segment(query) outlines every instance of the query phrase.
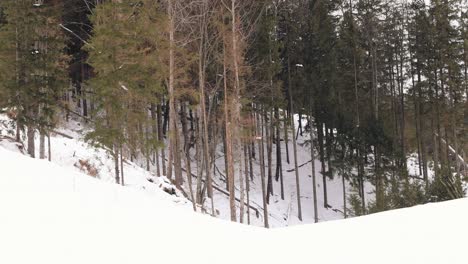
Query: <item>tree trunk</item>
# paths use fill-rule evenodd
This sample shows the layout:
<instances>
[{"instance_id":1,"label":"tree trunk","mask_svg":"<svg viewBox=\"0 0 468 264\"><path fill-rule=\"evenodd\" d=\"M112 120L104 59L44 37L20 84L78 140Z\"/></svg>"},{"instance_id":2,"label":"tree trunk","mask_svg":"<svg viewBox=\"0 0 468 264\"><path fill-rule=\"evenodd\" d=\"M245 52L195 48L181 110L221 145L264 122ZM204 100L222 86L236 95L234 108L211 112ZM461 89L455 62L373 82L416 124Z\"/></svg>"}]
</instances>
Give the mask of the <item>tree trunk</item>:
<instances>
[{"instance_id":1,"label":"tree trunk","mask_svg":"<svg viewBox=\"0 0 468 264\"><path fill-rule=\"evenodd\" d=\"M318 221L318 209L317 196L316 185L317 187L316 181L316 177L315 158L314 139L314 135L312 127L311 126L310 133L310 142L311 154L312 174L312 183L313 195L314 215L314 222L317 223ZM309 120L310 124L312 124L312 120ZM297 161L296 163L296 172L297 170ZM297 175L296 173L296 177L298 177ZM312 118L311 116L310 119Z\"/></svg>"},{"instance_id":2,"label":"tree trunk","mask_svg":"<svg viewBox=\"0 0 468 264\"><path fill-rule=\"evenodd\" d=\"M120 149L120 163L121 179L121 185L124 186L125 186L124 170L123 153L123 147L121 144Z\"/></svg>"},{"instance_id":3,"label":"tree trunk","mask_svg":"<svg viewBox=\"0 0 468 264\"><path fill-rule=\"evenodd\" d=\"M153 143L153 162L155 163L156 169L156 174L158 177L162 175L161 174L159 163L159 151L157 146L155 146L156 141L159 141L158 123L157 119L156 110L156 105L153 103L151 103L150 108L151 119L152 137L151 136Z\"/></svg>"},{"instance_id":4,"label":"tree trunk","mask_svg":"<svg viewBox=\"0 0 468 264\"><path fill-rule=\"evenodd\" d=\"M196 195L196 203L202 205L203 205L203 200L204 196L202 188L202 176L204 168L204 166L210 166L203 163L202 164L203 160L201 154L201 150L202 136L200 132L201 125L201 121L197 119L197 124L196 128L197 138L195 147L196 149L196 154L197 174Z\"/></svg>"},{"instance_id":5,"label":"tree trunk","mask_svg":"<svg viewBox=\"0 0 468 264\"><path fill-rule=\"evenodd\" d=\"M40 159L45 159L45 135L43 131L40 131L40 136L39 153Z\"/></svg>"},{"instance_id":6,"label":"tree trunk","mask_svg":"<svg viewBox=\"0 0 468 264\"><path fill-rule=\"evenodd\" d=\"M183 102L182 105L181 110L182 114L181 118L182 122L182 128L184 136L184 146L183 148L184 152L186 169L188 182L189 192L192 203L193 209L196 213L196 202L194 196L192 180L192 173L190 155L190 145L189 132L187 127L187 123L186 110L185 102Z\"/></svg>"},{"instance_id":7,"label":"tree trunk","mask_svg":"<svg viewBox=\"0 0 468 264\"><path fill-rule=\"evenodd\" d=\"M248 163L248 158L247 143L243 145L244 157L244 164L245 182L246 190L245 188L246 193L247 205L247 224L250 225L250 198L249 194L250 190L249 172Z\"/></svg>"},{"instance_id":8,"label":"tree trunk","mask_svg":"<svg viewBox=\"0 0 468 264\"><path fill-rule=\"evenodd\" d=\"M159 103L157 106L157 124L158 136L158 140L162 143L164 143L163 131L162 120L162 111L161 106ZM165 177L166 175L166 162L165 147L164 145L161 149L161 162L162 172Z\"/></svg>"},{"instance_id":9,"label":"tree trunk","mask_svg":"<svg viewBox=\"0 0 468 264\"><path fill-rule=\"evenodd\" d=\"M259 138L259 148L261 180L262 197L264 213L264 226L269 229L268 212L268 205L266 199L265 173L264 154L264 129L263 118L261 117L262 113L257 113L257 120L259 120L258 125L258 130L262 132L260 132L261 137L257 136L256 138Z\"/></svg>"},{"instance_id":10,"label":"tree trunk","mask_svg":"<svg viewBox=\"0 0 468 264\"><path fill-rule=\"evenodd\" d=\"M324 208L328 208L329 207L327 197L328 199L327 190L327 175L325 163L324 145L323 140L324 142L323 131L323 123L317 120L316 122L317 126L317 130L319 147L319 153L321 165L321 170L323 187L324 203ZM311 131L312 129L312 122L310 122L311 126Z\"/></svg>"},{"instance_id":11,"label":"tree trunk","mask_svg":"<svg viewBox=\"0 0 468 264\"><path fill-rule=\"evenodd\" d=\"M48 161L51 161L51 146L50 133L47 133L48 147Z\"/></svg>"},{"instance_id":12,"label":"tree trunk","mask_svg":"<svg viewBox=\"0 0 468 264\"><path fill-rule=\"evenodd\" d=\"M175 184L177 188L180 188L183 182L182 175L181 165L180 148L180 140L178 131L177 126L177 110L178 112L177 104L175 96L175 69L176 65L175 58L175 16L174 18L175 12L173 9L173 4L172 0L168 0L168 5L169 34L169 81L168 85L169 107L169 132L170 142L172 153L172 157L174 164L174 172ZM169 164L170 167L173 164Z\"/></svg>"},{"instance_id":13,"label":"tree trunk","mask_svg":"<svg viewBox=\"0 0 468 264\"><path fill-rule=\"evenodd\" d=\"M27 138L28 146L27 151L29 156L30 154L30 157L35 158L35 138L34 140L35 134L35 128L31 127L33 126L28 126L27 129Z\"/></svg>"},{"instance_id":14,"label":"tree trunk","mask_svg":"<svg viewBox=\"0 0 468 264\"><path fill-rule=\"evenodd\" d=\"M284 200L284 186L282 170L282 165L281 144L281 139L280 134L281 136L280 128L279 111L277 107L275 110L275 116L276 124L275 122L276 130L276 168L275 177L277 182L279 178L280 180L280 189L281 199Z\"/></svg>"},{"instance_id":15,"label":"tree trunk","mask_svg":"<svg viewBox=\"0 0 468 264\"><path fill-rule=\"evenodd\" d=\"M244 223L244 208L245 194L244 177L244 172L241 170L244 169L244 171L247 167L246 162L245 164L245 151L244 151L240 153L244 158L240 157L239 164L239 175L240 195L240 209L239 207L240 213L239 222L242 223ZM243 168L242 163L244 163L244 167ZM241 147L243 146L238 146Z\"/></svg>"},{"instance_id":16,"label":"tree trunk","mask_svg":"<svg viewBox=\"0 0 468 264\"><path fill-rule=\"evenodd\" d=\"M233 126L232 128L230 113L232 115L229 110L230 110L229 104L235 104L235 99L233 102L229 102L228 96L227 77L227 71L226 67L227 63L227 56L225 48L225 44L223 50L224 56L223 65L224 87L224 108L225 136L226 150L227 172L227 180L229 196L230 213L231 221L236 222L235 190L234 183L234 164L233 153L232 146L233 148L232 132ZM231 18L234 20L236 15L233 13ZM234 9L230 11L234 13ZM234 0L233 3L234 6Z\"/></svg>"},{"instance_id":17,"label":"tree trunk","mask_svg":"<svg viewBox=\"0 0 468 264\"><path fill-rule=\"evenodd\" d=\"M267 181L267 203L269 204L270 199L270 195L274 194L273 193L272 178L272 134L273 134L271 122L268 125L268 120L267 113L265 110L264 115L265 125L267 144L267 164L268 168ZM271 114L270 112L270 116L271 118Z\"/></svg>"},{"instance_id":18,"label":"tree trunk","mask_svg":"<svg viewBox=\"0 0 468 264\"><path fill-rule=\"evenodd\" d=\"M116 184L120 184L120 180L119 165L119 152L118 148L116 144L115 143L113 147L114 149L113 154L114 158L115 178Z\"/></svg>"},{"instance_id":19,"label":"tree trunk","mask_svg":"<svg viewBox=\"0 0 468 264\"><path fill-rule=\"evenodd\" d=\"M300 183L298 165L297 153L296 132L294 118L294 107L292 97L291 76L292 75L288 74L288 83L289 107L290 107L289 111L291 119L290 121L291 123L292 134L293 154L295 172L296 184L296 192L298 211L298 217L302 222L302 210L300 193ZM290 65L290 60L288 56L288 65ZM299 124L301 124L301 121L299 121ZM314 203L314 205L316 201L315 199ZM314 163L313 161L312 159L312 163ZM315 196L315 192L314 190L314 194ZM314 176L314 171L313 174ZM315 181L315 176L314 179ZM314 185L315 187L315 182Z\"/></svg>"}]
</instances>

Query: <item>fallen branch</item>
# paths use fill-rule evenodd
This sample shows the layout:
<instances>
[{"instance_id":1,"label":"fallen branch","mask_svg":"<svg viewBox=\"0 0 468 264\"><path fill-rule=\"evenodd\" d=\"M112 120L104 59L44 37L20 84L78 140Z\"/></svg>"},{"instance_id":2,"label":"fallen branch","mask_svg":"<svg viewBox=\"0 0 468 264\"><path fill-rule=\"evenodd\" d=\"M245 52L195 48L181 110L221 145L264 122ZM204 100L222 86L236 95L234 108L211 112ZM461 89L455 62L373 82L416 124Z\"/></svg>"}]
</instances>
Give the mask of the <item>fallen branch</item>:
<instances>
[{"instance_id":1,"label":"fallen branch","mask_svg":"<svg viewBox=\"0 0 468 264\"><path fill-rule=\"evenodd\" d=\"M464 167L467 167L467 164L462 156L449 144L448 145L444 138L441 138L441 142L446 145L447 145L449 150L456 156L456 160L457 159L462 163ZM436 133L434 133L436 137L441 137Z\"/></svg>"},{"instance_id":2,"label":"fallen branch","mask_svg":"<svg viewBox=\"0 0 468 264\"><path fill-rule=\"evenodd\" d=\"M53 133L69 139L73 139L73 137L58 131L54 130L51 130L53 131L49 131Z\"/></svg>"},{"instance_id":3,"label":"fallen branch","mask_svg":"<svg viewBox=\"0 0 468 264\"><path fill-rule=\"evenodd\" d=\"M312 161L313 160L309 160L309 161L302 164L297 167L300 168L306 165ZM287 172L292 172L296 170L294 169L289 169L291 170L287 170Z\"/></svg>"},{"instance_id":4,"label":"fallen branch","mask_svg":"<svg viewBox=\"0 0 468 264\"><path fill-rule=\"evenodd\" d=\"M75 111L70 109L71 108L66 105L62 103L62 104L59 105L60 107L61 108L68 112L69 113L71 113L79 117L80 117L89 122L94 123L94 119L93 121L91 118L84 116L81 114Z\"/></svg>"},{"instance_id":5,"label":"fallen branch","mask_svg":"<svg viewBox=\"0 0 468 264\"><path fill-rule=\"evenodd\" d=\"M221 188L215 185L213 185L213 188L219 192L227 196L229 196L229 193ZM257 219L260 214L258 209L250 205L248 205L244 202L243 202L245 206L247 206L256 212ZM235 197L234 197L236 201L240 203L241 201L239 198ZM191 173L192 177L197 178L198 178L196 174ZM182 168L182 172L183 171L187 173L186 169ZM202 179L200 180L206 184L206 183L204 179ZM167 158L166 161L168 161Z\"/></svg>"}]
</instances>

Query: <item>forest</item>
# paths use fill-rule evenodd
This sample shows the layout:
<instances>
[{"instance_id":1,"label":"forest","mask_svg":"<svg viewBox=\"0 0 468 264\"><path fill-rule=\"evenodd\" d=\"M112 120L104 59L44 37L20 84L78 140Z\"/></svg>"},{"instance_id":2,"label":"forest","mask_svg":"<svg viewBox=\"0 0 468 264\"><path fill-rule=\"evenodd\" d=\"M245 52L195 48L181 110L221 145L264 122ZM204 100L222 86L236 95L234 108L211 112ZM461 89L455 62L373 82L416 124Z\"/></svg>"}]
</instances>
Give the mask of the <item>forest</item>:
<instances>
[{"instance_id":1,"label":"forest","mask_svg":"<svg viewBox=\"0 0 468 264\"><path fill-rule=\"evenodd\" d=\"M250 224L250 185L255 182L261 186L261 211L264 227L269 227L269 208L274 193L284 200L285 176L288 167L293 167L295 186L295 212L301 221L303 203L313 203L315 223L319 221L318 208L330 208L327 184L331 179L342 181L342 217L346 218L417 205L465 197L468 175L467 152L468 146L468 0L156 0L0 0L0 111L14 120L14 140L24 142L28 154L34 158L51 159L54 147L49 138L61 124L73 118L81 120L90 130L84 136L91 145L105 149L113 159L116 184L125 185L124 161L134 161L158 176L166 176L193 204L193 208L215 216L217 203L214 192L223 192L229 200L230 221ZM309 162L298 162L298 148L308 150ZM300 195L311 188L312 198L306 201ZM311 177L312 185L299 184L302 177ZM373 187L370 193L365 190L366 183ZM409 160L416 160L414 167L410 169ZM38 139L39 155L35 158Z\"/></svg>"}]
</instances>

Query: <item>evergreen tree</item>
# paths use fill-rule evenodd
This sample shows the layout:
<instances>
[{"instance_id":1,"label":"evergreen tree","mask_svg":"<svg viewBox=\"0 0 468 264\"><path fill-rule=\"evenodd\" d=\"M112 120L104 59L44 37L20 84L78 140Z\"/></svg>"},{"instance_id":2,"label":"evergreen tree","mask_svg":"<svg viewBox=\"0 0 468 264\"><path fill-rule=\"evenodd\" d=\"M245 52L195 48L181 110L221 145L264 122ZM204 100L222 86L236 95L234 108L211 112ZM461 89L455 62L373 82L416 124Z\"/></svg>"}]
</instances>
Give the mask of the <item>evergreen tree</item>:
<instances>
[{"instance_id":1,"label":"evergreen tree","mask_svg":"<svg viewBox=\"0 0 468 264\"><path fill-rule=\"evenodd\" d=\"M94 27L93 36L86 47L89 53L89 62L96 72L96 77L91 80L90 84L94 89L97 98L96 107L95 130L89 134L88 138L94 142L106 147L113 155L115 162L115 175L117 184L121 182L119 170L119 158L124 147L129 147L132 158L138 149L144 149L144 144L140 145L136 142L146 142L144 130L152 121L147 113L150 104L156 102L156 95L162 95L162 81L165 75L163 70L161 53L164 49L164 43L158 30L165 30L162 26L164 21L160 11L153 1L143 1L136 3L105 2L97 6L91 18ZM155 137L152 141L153 146L158 146ZM152 27L153 31L148 32L148 28ZM109 46L110 41L113 45Z\"/></svg>"},{"instance_id":2,"label":"evergreen tree","mask_svg":"<svg viewBox=\"0 0 468 264\"><path fill-rule=\"evenodd\" d=\"M60 103L60 98L67 83L66 71L65 38L60 26L63 9L60 1L48 1L44 3L37 3L31 0L3 0L1 5L5 13L7 23L2 29L1 36L0 53L2 57L0 64L1 69L7 67L4 77L6 81L2 82L2 86L8 98L7 106L16 110L17 125L22 129L28 127L28 152L31 156L35 157L34 139L35 131L39 130L41 135L48 134L55 126L55 112Z\"/></svg>"}]
</instances>

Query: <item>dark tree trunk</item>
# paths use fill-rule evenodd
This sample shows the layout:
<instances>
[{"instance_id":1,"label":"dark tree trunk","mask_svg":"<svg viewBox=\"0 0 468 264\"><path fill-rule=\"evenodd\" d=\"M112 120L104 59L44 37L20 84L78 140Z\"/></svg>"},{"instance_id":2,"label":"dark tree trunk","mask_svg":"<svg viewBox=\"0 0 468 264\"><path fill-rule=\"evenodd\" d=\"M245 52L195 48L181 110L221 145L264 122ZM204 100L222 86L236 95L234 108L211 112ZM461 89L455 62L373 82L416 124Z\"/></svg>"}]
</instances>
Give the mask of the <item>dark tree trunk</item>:
<instances>
[{"instance_id":1,"label":"dark tree trunk","mask_svg":"<svg viewBox=\"0 0 468 264\"><path fill-rule=\"evenodd\" d=\"M323 123L322 123L317 119L316 123L317 125L317 129L319 148L319 153L321 165L321 170L323 187L324 203L324 208L328 208L328 204L327 185L327 175L325 163L324 144L323 127Z\"/></svg>"},{"instance_id":2,"label":"dark tree trunk","mask_svg":"<svg viewBox=\"0 0 468 264\"><path fill-rule=\"evenodd\" d=\"M264 217L264 227L269 228L268 213L267 194L265 177L265 173L264 152L264 136L265 138L264 130L264 126L263 121L262 114L258 114L258 116L257 120L259 120L258 124L259 126L258 130L262 131L261 132L261 136L259 142L260 169L261 175L262 194Z\"/></svg>"},{"instance_id":3,"label":"dark tree trunk","mask_svg":"<svg viewBox=\"0 0 468 264\"><path fill-rule=\"evenodd\" d=\"M284 186L282 170L282 166L281 145L281 141L280 134L281 136L280 128L279 111L277 107L275 110L275 114L276 140L276 166L275 179L277 182L280 178L281 199L284 200Z\"/></svg>"},{"instance_id":4,"label":"dark tree trunk","mask_svg":"<svg viewBox=\"0 0 468 264\"><path fill-rule=\"evenodd\" d=\"M48 147L48 161L51 161L51 146L50 133L47 133Z\"/></svg>"},{"instance_id":5,"label":"dark tree trunk","mask_svg":"<svg viewBox=\"0 0 468 264\"><path fill-rule=\"evenodd\" d=\"M119 151L117 145L118 144L114 144L114 151L113 156L114 156L115 180L117 184L120 184L120 180L119 165Z\"/></svg>"},{"instance_id":6,"label":"dark tree trunk","mask_svg":"<svg viewBox=\"0 0 468 264\"><path fill-rule=\"evenodd\" d=\"M247 144L246 142L243 146L244 158L244 168L245 178L245 182L246 190L245 188L246 193L247 207L247 224L250 225L250 198L249 194L250 190L249 169L248 158Z\"/></svg>"},{"instance_id":7,"label":"dark tree trunk","mask_svg":"<svg viewBox=\"0 0 468 264\"><path fill-rule=\"evenodd\" d=\"M269 205L270 199L270 195L273 195L273 185L272 180L273 182L272 169L272 141L273 133L272 128L273 128L271 120L269 124L268 121L266 110L264 113L264 118L266 134L267 146L267 160L268 172L267 177L268 175L267 182L267 202ZM272 116L270 112L270 117Z\"/></svg>"},{"instance_id":8,"label":"dark tree trunk","mask_svg":"<svg viewBox=\"0 0 468 264\"><path fill-rule=\"evenodd\" d=\"M165 105L164 112L164 117L162 127L164 137L166 137L167 133L168 126L169 122L169 119L170 105L168 100ZM159 112L159 109L158 110Z\"/></svg>"},{"instance_id":9,"label":"dark tree trunk","mask_svg":"<svg viewBox=\"0 0 468 264\"><path fill-rule=\"evenodd\" d=\"M157 107L157 124L158 136L158 140L162 143L164 143L163 131L162 118L163 120L162 113L162 109L161 104L158 104ZM162 172L165 177L166 175L166 163L165 146L161 148L161 162Z\"/></svg>"},{"instance_id":10,"label":"dark tree trunk","mask_svg":"<svg viewBox=\"0 0 468 264\"><path fill-rule=\"evenodd\" d=\"M39 158L41 159L45 159L45 135L43 131L40 131L40 135L39 152Z\"/></svg>"},{"instance_id":11,"label":"dark tree trunk","mask_svg":"<svg viewBox=\"0 0 468 264\"><path fill-rule=\"evenodd\" d=\"M223 134L222 132L223 144L224 159L225 167L225 174L226 190L229 190L229 183L228 178L229 180L228 165L228 160L227 149L226 134L226 130L224 126L223 128Z\"/></svg>"},{"instance_id":12,"label":"dark tree trunk","mask_svg":"<svg viewBox=\"0 0 468 264\"><path fill-rule=\"evenodd\" d=\"M185 102L182 102L181 113L182 113L181 120L182 125L182 129L184 136L184 144L183 148L184 152L188 184L190 196L192 203L193 209L196 213L196 203L195 201L192 180L192 171L191 167L190 150L190 141L189 132L187 126L186 106Z\"/></svg>"},{"instance_id":13,"label":"dark tree trunk","mask_svg":"<svg viewBox=\"0 0 468 264\"><path fill-rule=\"evenodd\" d=\"M28 150L27 148L28 155L29 155L33 158L35 158L35 138L34 140L35 134L35 128L31 127L33 126L28 126L27 130L27 134Z\"/></svg>"}]
</instances>

